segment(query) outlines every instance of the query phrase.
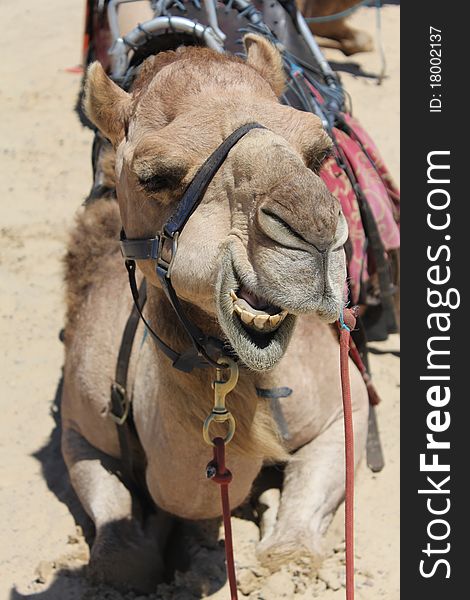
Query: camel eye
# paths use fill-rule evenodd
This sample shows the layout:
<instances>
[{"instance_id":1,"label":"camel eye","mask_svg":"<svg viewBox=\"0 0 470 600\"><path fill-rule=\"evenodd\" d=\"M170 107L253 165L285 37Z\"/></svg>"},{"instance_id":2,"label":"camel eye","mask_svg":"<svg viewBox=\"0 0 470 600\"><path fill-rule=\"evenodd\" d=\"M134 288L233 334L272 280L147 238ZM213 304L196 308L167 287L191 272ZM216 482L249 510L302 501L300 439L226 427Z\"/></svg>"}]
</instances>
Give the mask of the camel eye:
<instances>
[{"instance_id":1,"label":"camel eye","mask_svg":"<svg viewBox=\"0 0 470 600\"><path fill-rule=\"evenodd\" d=\"M152 194L164 191L172 191L180 189L188 167L184 164L179 164L168 160L158 159L149 164L147 163L141 166L137 165L135 171L140 185L147 193Z\"/></svg>"},{"instance_id":2,"label":"camel eye","mask_svg":"<svg viewBox=\"0 0 470 600\"><path fill-rule=\"evenodd\" d=\"M158 175L153 175L149 178L144 178L146 179L139 178L139 182L146 192L151 193L155 193L161 191L165 189L169 189L175 187L175 181L171 182L169 178Z\"/></svg>"},{"instance_id":3,"label":"camel eye","mask_svg":"<svg viewBox=\"0 0 470 600\"><path fill-rule=\"evenodd\" d=\"M312 157L310 162L309 167L312 171L318 175L323 165L329 157L330 158L333 154L333 148L331 147L322 151L324 152L317 153Z\"/></svg>"}]
</instances>

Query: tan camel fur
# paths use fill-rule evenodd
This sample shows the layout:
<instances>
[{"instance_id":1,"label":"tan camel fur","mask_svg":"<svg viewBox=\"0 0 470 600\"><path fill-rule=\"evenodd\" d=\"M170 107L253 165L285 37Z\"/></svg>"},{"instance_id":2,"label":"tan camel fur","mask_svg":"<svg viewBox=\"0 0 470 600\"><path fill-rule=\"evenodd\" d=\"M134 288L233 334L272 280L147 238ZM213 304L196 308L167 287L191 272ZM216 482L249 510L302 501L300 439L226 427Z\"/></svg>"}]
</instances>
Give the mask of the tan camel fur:
<instances>
[{"instance_id":1,"label":"tan camel fur","mask_svg":"<svg viewBox=\"0 0 470 600\"><path fill-rule=\"evenodd\" d=\"M204 160L240 124L257 121L268 129L251 131L232 149L181 234L171 280L189 315L207 333L228 341L243 364L238 385L227 401L237 423L235 438L227 449L227 462L234 476L230 491L233 508L246 500L263 464L286 462L284 481L277 522L259 543L259 559L274 570L283 561L305 557L314 563L321 557L322 537L344 494L344 446L337 338L330 324L337 319L342 305L346 272L343 246L348 232L339 204L316 174L331 145L317 117L282 105L276 100L284 85L279 52L262 37L246 35L247 61L201 48L186 48L157 55L146 60L130 94L118 88L95 62L88 70L85 110L111 144L103 170L114 179L118 200L100 200L83 209L71 234L66 261L67 306L66 351L62 405L62 449L73 486L97 529L89 568L94 577L124 587L151 590L162 577L169 514L188 519L214 518L221 514L218 486L206 479L205 468L212 452L202 439L202 423L213 403L213 368L185 374L174 369L166 356L138 331L130 366L130 384L136 428L146 456L146 483L159 514L143 522L137 501L120 479L120 451L115 423L109 418L110 394L122 332L132 304L118 241L121 222L129 238L153 237L172 213L184 189ZM151 260L138 264L148 281L147 318L166 342L179 351L189 345L158 283ZM368 413L367 391L356 368L351 364L357 461L365 444ZM280 401L289 436L280 437L267 400L257 397L256 387L291 386L293 394ZM263 331L259 328L272 316L280 316Z\"/></svg>"}]
</instances>

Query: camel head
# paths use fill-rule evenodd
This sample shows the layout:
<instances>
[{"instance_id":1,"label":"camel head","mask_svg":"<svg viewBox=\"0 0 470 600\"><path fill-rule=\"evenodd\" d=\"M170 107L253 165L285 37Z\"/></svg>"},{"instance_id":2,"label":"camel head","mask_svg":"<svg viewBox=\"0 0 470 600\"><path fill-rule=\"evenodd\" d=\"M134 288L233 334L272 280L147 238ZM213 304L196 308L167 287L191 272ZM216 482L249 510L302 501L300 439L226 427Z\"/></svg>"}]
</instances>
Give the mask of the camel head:
<instances>
[{"instance_id":1,"label":"camel head","mask_svg":"<svg viewBox=\"0 0 470 600\"><path fill-rule=\"evenodd\" d=\"M84 106L91 119L116 149L116 188L123 225L128 239L153 237L173 213L182 194L202 163L232 131L244 123L258 122L267 129L254 129L234 146L181 233L172 272L172 283L179 297L203 310L218 326L242 361L256 371L272 368L284 354L298 315L315 312L328 323L337 319L342 307L346 271L343 245L347 237L347 226L338 202L317 174L332 145L316 116L280 104L278 100L284 81L280 55L273 45L258 35L245 35L246 61L202 48L184 48L149 58L143 65L130 93L123 91L106 76L98 62L89 67ZM138 263L150 284L159 285L151 260Z\"/></svg>"}]
</instances>

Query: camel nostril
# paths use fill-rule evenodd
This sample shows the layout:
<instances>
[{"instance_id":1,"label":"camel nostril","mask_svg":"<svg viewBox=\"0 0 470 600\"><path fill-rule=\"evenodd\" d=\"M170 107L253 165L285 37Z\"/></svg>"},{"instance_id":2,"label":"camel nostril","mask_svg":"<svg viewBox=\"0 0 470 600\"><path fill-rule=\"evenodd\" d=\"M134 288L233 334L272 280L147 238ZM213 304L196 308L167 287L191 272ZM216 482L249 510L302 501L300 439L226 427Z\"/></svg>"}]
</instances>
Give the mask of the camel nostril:
<instances>
[{"instance_id":1,"label":"camel nostril","mask_svg":"<svg viewBox=\"0 0 470 600\"><path fill-rule=\"evenodd\" d=\"M275 235L280 232L287 233L301 241L308 243L306 239L291 226L290 224L277 214L263 207L261 210L262 215L260 221L264 227L262 227L268 235L274 239L273 234ZM263 216L268 217L264 220Z\"/></svg>"},{"instance_id":2,"label":"camel nostril","mask_svg":"<svg viewBox=\"0 0 470 600\"><path fill-rule=\"evenodd\" d=\"M330 232L329 227L320 227L312 222L310 228L307 223L302 223L302 234L282 217L278 214L264 207L259 211L258 220L261 229L271 239L287 247L297 247L307 249L313 246L321 255L329 250L334 239L334 232Z\"/></svg>"}]
</instances>

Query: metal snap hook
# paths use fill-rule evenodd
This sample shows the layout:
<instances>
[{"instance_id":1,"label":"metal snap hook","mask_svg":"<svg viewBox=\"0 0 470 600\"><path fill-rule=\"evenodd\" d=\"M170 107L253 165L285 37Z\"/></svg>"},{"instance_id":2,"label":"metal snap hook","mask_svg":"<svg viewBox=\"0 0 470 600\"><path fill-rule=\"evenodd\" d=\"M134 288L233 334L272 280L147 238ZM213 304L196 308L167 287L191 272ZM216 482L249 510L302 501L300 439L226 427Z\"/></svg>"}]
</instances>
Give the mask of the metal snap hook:
<instances>
[{"instance_id":1,"label":"metal snap hook","mask_svg":"<svg viewBox=\"0 0 470 600\"><path fill-rule=\"evenodd\" d=\"M217 379L213 382L214 396L214 406L211 412L204 421L203 428L203 437L207 444L214 445L209 433L211 422L222 423L228 422L228 430L223 442L227 444L231 441L235 433L236 423L234 417L226 407L226 395L234 389L238 381L239 370L236 362L227 357L220 357L217 362L222 365L226 364L228 366L215 369ZM230 368L230 373L228 379L224 381L222 378L222 372Z\"/></svg>"}]
</instances>

